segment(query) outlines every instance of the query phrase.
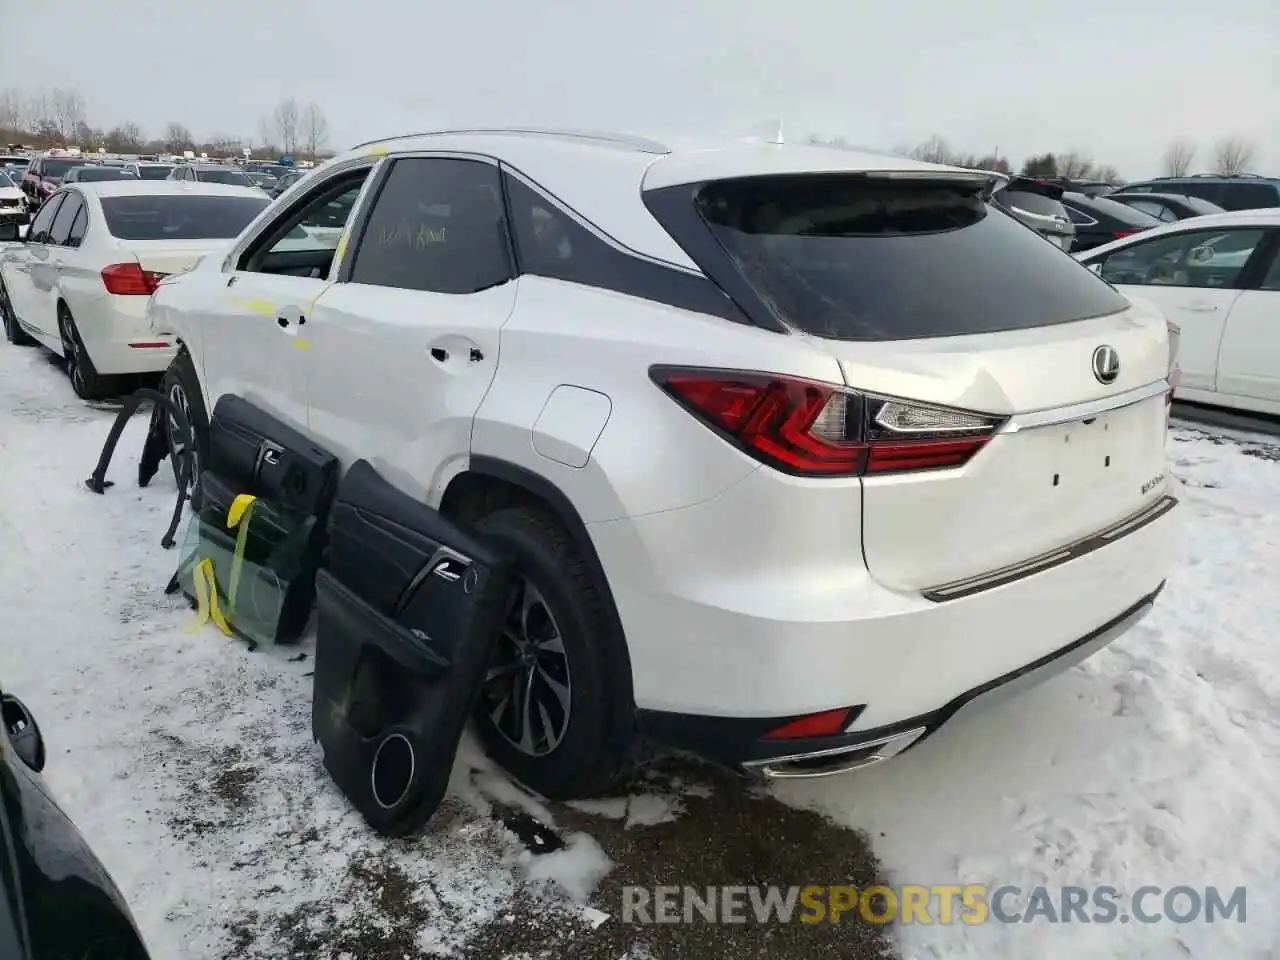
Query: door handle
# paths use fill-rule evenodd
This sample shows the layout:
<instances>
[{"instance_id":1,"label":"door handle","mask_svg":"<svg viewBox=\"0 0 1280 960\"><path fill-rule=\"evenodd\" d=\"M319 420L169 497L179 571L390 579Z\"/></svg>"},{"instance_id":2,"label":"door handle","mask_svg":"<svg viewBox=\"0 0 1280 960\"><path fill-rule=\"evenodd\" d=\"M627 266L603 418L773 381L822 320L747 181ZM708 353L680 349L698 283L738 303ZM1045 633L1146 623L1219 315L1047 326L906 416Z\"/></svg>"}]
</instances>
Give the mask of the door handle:
<instances>
[{"instance_id":1,"label":"door handle","mask_svg":"<svg viewBox=\"0 0 1280 960\"><path fill-rule=\"evenodd\" d=\"M1214 305L1200 304L1202 305L1193 305L1183 308L1185 311L1193 313L1210 313L1217 312L1221 307Z\"/></svg>"}]
</instances>

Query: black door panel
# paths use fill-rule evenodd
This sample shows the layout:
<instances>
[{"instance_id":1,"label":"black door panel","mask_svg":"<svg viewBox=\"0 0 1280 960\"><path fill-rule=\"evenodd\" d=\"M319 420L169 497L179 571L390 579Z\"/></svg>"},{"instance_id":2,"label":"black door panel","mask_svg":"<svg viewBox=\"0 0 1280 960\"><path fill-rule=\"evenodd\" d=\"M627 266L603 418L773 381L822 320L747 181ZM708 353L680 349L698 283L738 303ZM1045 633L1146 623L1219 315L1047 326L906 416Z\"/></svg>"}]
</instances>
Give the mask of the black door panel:
<instances>
[{"instance_id":1,"label":"black door panel","mask_svg":"<svg viewBox=\"0 0 1280 960\"><path fill-rule=\"evenodd\" d=\"M329 566L318 578L319 608L312 732L323 747L325 765L337 785L373 828L386 835L401 836L420 828L434 813L444 796L461 736L470 716L499 633L510 581L505 561L425 506L392 487L366 461L357 461L343 479L331 518Z\"/></svg>"}]
</instances>

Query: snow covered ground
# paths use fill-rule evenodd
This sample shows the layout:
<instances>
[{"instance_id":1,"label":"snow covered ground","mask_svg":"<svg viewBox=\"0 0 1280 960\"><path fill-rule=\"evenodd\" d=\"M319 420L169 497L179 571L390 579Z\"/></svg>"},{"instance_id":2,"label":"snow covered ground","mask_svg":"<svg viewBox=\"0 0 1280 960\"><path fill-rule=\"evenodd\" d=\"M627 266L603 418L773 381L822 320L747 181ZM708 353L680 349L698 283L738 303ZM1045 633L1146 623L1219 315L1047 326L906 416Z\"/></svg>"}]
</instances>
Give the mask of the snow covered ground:
<instances>
[{"instance_id":1,"label":"snow covered ground","mask_svg":"<svg viewBox=\"0 0 1280 960\"><path fill-rule=\"evenodd\" d=\"M309 729L309 648L249 651L212 631L190 632L191 612L161 593L176 558L159 547L174 493L167 466L145 491L132 481L144 423L137 419L123 438L112 474L118 485L99 498L83 489L113 415L77 402L60 372L40 351L0 345L0 680L32 706L50 744L47 781L121 885L157 958L416 957L463 944L470 956L531 956L550 945L558 956L620 957L627 950L572 952L565 944L588 943L602 917L571 902L589 896L603 913L617 913L617 883L839 883L821 870L884 871L896 883L1076 886L1108 884L1130 892L1143 885L1249 887L1247 923L1200 924L908 926L897 932L903 957L1274 957L1280 856L1280 663L1273 628L1280 620L1280 450L1268 444L1177 428L1169 448L1174 472L1186 485L1182 558L1152 618L1082 667L942 734L897 761L852 777L779 787L772 794L791 806L734 797L740 786L707 770L633 791L635 796L549 811L512 786L468 743L455 770L450 799L427 833L399 844L376 840L325 778ZM555 823L566 849L535 858L491 812L521 809ZM722 843L739 844L708 869L705 854ZM757 872L690 879L697 869ZM865 830L882 865L861 853L862 834ZM722 944L681 955L721 956ZM755 859L743 859L744 834Z\"/></svg>"}]
</instances>

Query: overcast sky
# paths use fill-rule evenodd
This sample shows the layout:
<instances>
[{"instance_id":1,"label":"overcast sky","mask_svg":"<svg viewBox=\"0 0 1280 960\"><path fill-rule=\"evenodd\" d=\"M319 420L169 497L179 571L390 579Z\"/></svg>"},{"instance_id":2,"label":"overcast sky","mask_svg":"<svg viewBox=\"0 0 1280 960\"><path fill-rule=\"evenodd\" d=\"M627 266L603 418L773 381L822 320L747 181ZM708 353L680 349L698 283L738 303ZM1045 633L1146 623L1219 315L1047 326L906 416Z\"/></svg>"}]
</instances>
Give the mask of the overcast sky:
<instances>
[{"instance_id":1,"label":"overcast sky","mask_svg":"<svg viewBox=\"0 0 1280 960\"><path fill-rule=\"evenodd\" d=\"M1197 160L1207 162L1213 140L1238 132L1259 144L1255 170L1280 176L1280 0L1120 0L1110 3L907 0L414 0L79 0L52 4L0 0L0 88L58 86L80 90L97 127L133 120L157 136L169 120L182 121L201 138L218 133L256 138L260 120L284 95L319 103L329 118L332 146L448 124L536 124L660 134L671 132L746 133L779 116L791 137L816 132L883 149L940 134L966 153L999 149L1018 163L1027 153L1081 147L1131 179L1158 173L1164 144L1176 136L1192 137L1205 145Z\"/></svg>"}]
</instances>

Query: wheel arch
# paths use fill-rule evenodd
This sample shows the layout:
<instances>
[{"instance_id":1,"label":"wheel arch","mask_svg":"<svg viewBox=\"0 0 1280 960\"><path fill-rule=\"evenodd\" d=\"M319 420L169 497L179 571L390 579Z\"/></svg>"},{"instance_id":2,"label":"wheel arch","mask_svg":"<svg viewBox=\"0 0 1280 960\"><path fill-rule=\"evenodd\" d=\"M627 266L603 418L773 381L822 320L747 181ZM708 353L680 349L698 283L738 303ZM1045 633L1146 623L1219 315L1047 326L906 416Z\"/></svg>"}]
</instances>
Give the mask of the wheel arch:
<instances>
[{"instance_id":1,"label":"wheel arch","mask_svg":"<svg viewBox=\"0 0 1280 960\"><path fill-rule=\"evenodd\" d=\"M494 457L473 455L467 468L450 479L441 499L439 510L446 518L465 524L473 523L488 514L507 507L539 506L550 511L562 524L586 563L598 591L607 604L607 614L622 640L626 657L625 672L628 697L634 705L633 676L628 642L608 579L585 523L568 497L551 481L531 470Z\"/></svg>"}]
</instances>

